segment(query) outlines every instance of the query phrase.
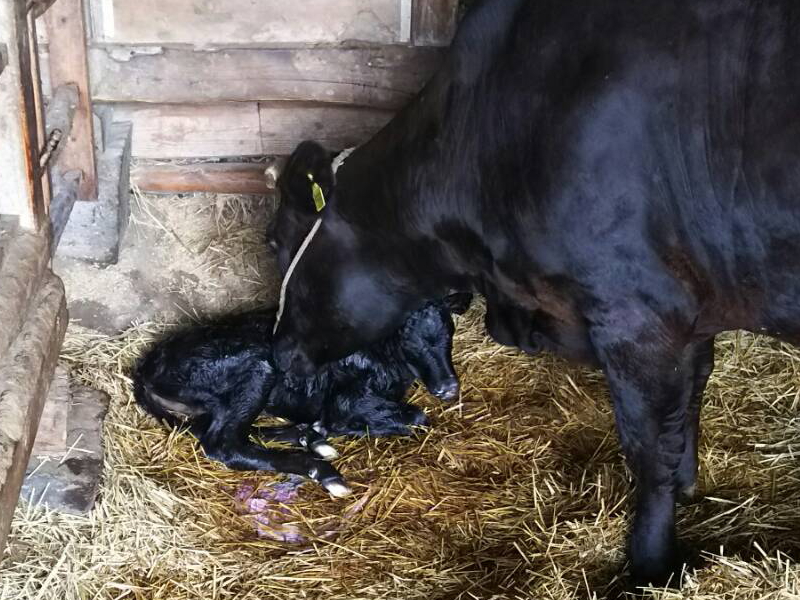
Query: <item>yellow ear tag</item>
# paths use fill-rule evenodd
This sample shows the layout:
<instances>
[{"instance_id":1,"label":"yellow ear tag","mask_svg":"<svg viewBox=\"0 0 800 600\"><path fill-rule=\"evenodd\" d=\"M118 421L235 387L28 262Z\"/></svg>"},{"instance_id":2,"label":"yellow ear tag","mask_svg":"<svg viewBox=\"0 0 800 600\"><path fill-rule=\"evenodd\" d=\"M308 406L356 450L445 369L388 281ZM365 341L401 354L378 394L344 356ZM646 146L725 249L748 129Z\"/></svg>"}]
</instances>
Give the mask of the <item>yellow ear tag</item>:
<instances>
[{"instance_id":1,"label":"yellow ear tag","mask_svg":"<svg viewBox=\"0 0 800 600\"><path fill-rule=\"evenodd\" d=\"M318 212L322 211L325 207L326 203L325 199L324 194L320 186L315 182L311 173L307 174L309 180L312 184L312 194L316 210Z\"/></svg>"}]
</instances>

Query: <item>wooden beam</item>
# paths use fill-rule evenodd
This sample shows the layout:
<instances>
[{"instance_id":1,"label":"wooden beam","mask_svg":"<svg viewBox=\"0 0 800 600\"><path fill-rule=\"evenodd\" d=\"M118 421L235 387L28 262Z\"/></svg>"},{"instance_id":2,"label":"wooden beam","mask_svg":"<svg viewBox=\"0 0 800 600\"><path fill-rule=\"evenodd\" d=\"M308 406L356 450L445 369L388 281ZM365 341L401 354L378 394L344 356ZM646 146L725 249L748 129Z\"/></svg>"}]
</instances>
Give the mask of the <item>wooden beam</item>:
<instances>
[{"instance_id":1,"label":"wooden beam","mask_svg":"<svg viewBox=\"0 0 800 600\"><path fill-rule=\"evenodd\" d=\"M50 252L54 255L60 240L79 195L79 190L82 172L75 170L62 174L58 165L52 171L52 197L49 215L50 219L52 240Z\"/></svg>"},{"instance_id":2,"label":"wooden beam","mask_svg":"<svg viewBox=\"0 0 800 600\"><path fill-rule=\"evenodd\" d=\"M115 120L132 122L132 156L145 158L173 158L227 156L255 156L264 154L259 133L258 105L254 103L227 103L194 106L184 105L120 105L115 108Z\"/></svg>"},{"instance_id":3,"label":"wooden beam","mask_svg":"<svg viewBox=\"0 0 800 600\"><path fill-rule=\"evenodd\" d=\"M0 365L0 403L6 418L0 431L0 533L0 553L4 547L37 430L43 406L52 379L68 320L63 283L49 271L37 294L31 301L23 332L18 338L8 359Z\"/></svg>"},{"instance_id":4,"label":"wooden beam","mask_svg":"<svg viewBox=\"0 0 800 600\"><path fill-rule=\"evenodd\" d=\"M131 172L132 183L142 191L150 193L185 193L200 192L262 195L275 187L274 178L265 176L265 171L268 165L263 163L200 163L189 165L140 165Z\"/></svg>"},{"instance_id":5,"label":"wooden beam","mask_svg":"<svg viewBox=\"0 0 800 600\"><path fill-rule=\"evenodd\" d=\"M57 366L43 408L34 443L31 452L32 456L56 456L63 457L68 451L67 441L68 419L70 400L70 384L68 371L63 366Z\"/></svg>"},{"instance_id":6,"label":"wooden beam","mask_svg":"<svg viewBox=\"0 0 800 600\"><path fill-rule=\"evenodd\" d=\"M60 0L43 15L47 26L50 52L50 77L54 89L63 84L74 84L78 87L79 98L72 127L64 151L62 166L64 170L80 170L83 174L80 189L80 200L97 200L97 174L94 141L92 103L90 93L83 0Z\"/></svg>"},{"instance_id":7,"label":"wooden beam","mask_svg":"<svg viewBox=\"0 0 800 600\"><path fill-rule=\"evenodd\" d=\"M89 49L89 59L93 99L97 102L134 102L195 104L230 101L314 101L390 109L401 109L420 89L440 64L442 52L439 48L388 46L366 48L232 49L214 52L154 47L103 46Z\"/></svg>"},{"instance_id":8,"label":"wooden beam","mask_svg":"<svg viewBox=\"0 0 800 600\"><path fill-rule=\"evenodd\" d=\"M25 0L7 0L0 3L0 37L7 42L8 63L0 78L0 129L3 133L3 142L0 147L0 212L19 216L21 226L34 231L45 222L45 202L38 164L39 138L37 131L37 115L34 83L31 74L31 50Z\"/></svg>"},{"instance_id":9,"label":"wooden beam","mask_svg":"<svg viewBox=\"0 0 800 600\"><path fill-rule=\"evenodd\" d=\"M121 121L131 121L133 128L132 154L139 158L168 159L173 158L284 155L290 154L298 143L306 139L314 139L332 151L360 144L368 139L386 123L394 113L389 111L313 103L248 103L232 103L213 105L117 105L114 116Z\"/></svg>"},{"instance_id":10,"label":"wooden beam","mask_svg":"<svg viewBox=\"0 0 800 600\"><path fill-rule=\"evenodd\" d=\"M0 263L0 304L3 308L4 317L0 321L0 357L4 354L18 334L23 323L31 298L35 291L36 287L46 271L50 255L47 236L37 233L19 231L4 235L2 259Z\"/></svg>"},{"instance_id":11,"label":"wooden beam","mask_svg":"<svg viewBox=\"0 0 800 600\"><path fill-rule=\"evenodd\" d=\"M28 0L28 9L32 17L32 18L36 19L42 16L57 0Z\"/></svg>"},{"instance_id":12,"label":"wooden beam","mask_svg":"<svg viewBox=\"0 0 800 600\"><path fill-rule=\"evenodd\" d=\"M330 151L337 151L364 143L388 123L394 113L390 111L323 105L310 105L299 103L267 103L259 105L261 137L264 154L271 155L289 155L301 141L311 139L315 140Z\"/></svg>"},{"instance_id":13,"label":"wooden beam","mask_svg":"<svg viewBox=\"0 0 800 600\"><path fill-rule=\"evenodd\" d=\"M456 28L456 20L459 0L414 0L412 23L412 37L414 45L423 46L446 46L450 44Z\"/></svg>"},{"instance_id":14,"label":"wooden beam","mask_svg":"<svg viewBox=\"0 0 800 600\"><path fill-rule=\"evenodd\" d=\"M51 189L49 172L42 163L41 156L48 138L45 130L44 97L42 91L40 60L38 48L36 21L33 14L29 13L27 17L30 59L30 73L34 97L34 107L36 119L39 161L37 163L37 172L42 191L42 196L45 213L48 212L51 199Z\"/></svg>"}]
</instances>

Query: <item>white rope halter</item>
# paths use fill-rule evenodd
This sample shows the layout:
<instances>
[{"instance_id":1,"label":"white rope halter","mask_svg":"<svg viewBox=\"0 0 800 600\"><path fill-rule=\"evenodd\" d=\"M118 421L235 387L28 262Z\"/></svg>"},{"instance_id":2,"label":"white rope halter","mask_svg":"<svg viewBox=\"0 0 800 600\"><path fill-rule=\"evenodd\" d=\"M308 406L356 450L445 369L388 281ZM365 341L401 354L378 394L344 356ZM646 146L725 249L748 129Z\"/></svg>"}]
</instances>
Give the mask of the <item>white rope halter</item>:
<instances>
[{"instance_id":1,"label":"white rope halter","mask_svg":"<svg viewBox=\"0 0 800 600\"><path fill-rule=\"evenodd\" d=\"M287 287L290 280L297 265L320 228L322 221L322 217L319 217L315 222L292 260L281 285L279 300L279 306L273 331L273 336L277 332L284 310ZM345 161L356 148L350 148L343 151L335 157L332 163L332 168L334 175Z\"/></svg>"}]
</instances>

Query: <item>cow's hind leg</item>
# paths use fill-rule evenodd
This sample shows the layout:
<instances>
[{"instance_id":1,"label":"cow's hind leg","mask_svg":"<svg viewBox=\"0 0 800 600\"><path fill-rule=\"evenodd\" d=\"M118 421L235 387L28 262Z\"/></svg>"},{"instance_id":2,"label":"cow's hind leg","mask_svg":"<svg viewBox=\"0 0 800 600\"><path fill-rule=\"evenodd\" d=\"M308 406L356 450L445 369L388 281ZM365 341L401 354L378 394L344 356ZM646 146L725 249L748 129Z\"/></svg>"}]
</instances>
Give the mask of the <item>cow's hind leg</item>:
<instances>
[{"instance_id":1,"label":"cow's hind leg","mask_svg":"<svg viewBox=\"0 0 800 600\"><path fill-rule=\"evenodd\" d=\"M693 386L686 416L686 444L676 478L678 499L683 502L688 502L695 497L698 471L698 445L701 405L706 386L714 367L714 339L712 338L698 346L694 367Z\"/></svg>"},{"instance_id":2,"label":"cow's hind leg","mask_svg":"<svg viewBox=\"0 0 800 600\"><path fill-rule=\"evenodd\" d=\"M316 423L312 425L302 424L274 427L253 427L252 431L255 436L266 441L285 442L300 447L308 449L323 458L330 460L338 457L338 452L328 443L325 430L320 424Z\"/></svg>"},{"instance_id":3,"label":"cow's hind leg","mask_svg":"<svg viewBox=\"0 0 800 600\"><path fill-rule=\"evenodd\" d=\"M619 439L637 483L637 497L630 542L631 574L635 585L679 583L675 578L684 563L679 555L675 530L675 504L679 470L687 448L693 448L688 439L687 420L694 390L697 348L689 347L678 350L666 340L659 345L652 340L660 340L652 327L645 334L629 339L612 338L613 331L593 331L599 359L604 365L612 396Z\"/></svg>"}]
</instances>

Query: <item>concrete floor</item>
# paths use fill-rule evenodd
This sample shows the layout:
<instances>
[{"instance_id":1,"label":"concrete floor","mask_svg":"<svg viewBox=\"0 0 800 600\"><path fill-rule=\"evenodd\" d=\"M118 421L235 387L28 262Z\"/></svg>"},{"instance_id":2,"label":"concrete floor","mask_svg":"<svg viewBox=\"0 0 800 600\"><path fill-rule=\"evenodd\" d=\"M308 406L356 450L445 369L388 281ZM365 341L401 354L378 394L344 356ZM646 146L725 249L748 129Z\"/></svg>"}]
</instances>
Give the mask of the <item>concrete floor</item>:
<instances>
[{"instance_id":1,"label":"concrete floor","mask_svg":"<svg viewBox=\"0 0 800 600\"><path fill-rule=\"evenodd\" d=\"M71 321L103 333L114 334L128 328L132 323L159 320L172 321L206 317L236 309L276 302L279 283L274 262L265 250L264 237L267 222L273 213L274 200L268 197L213 195L206 194L167 196L133 194L131 201L131 221L121 242L118 263L105 266L56 255L54 270L64 281Z\"/></svg>"}]
</instances>

